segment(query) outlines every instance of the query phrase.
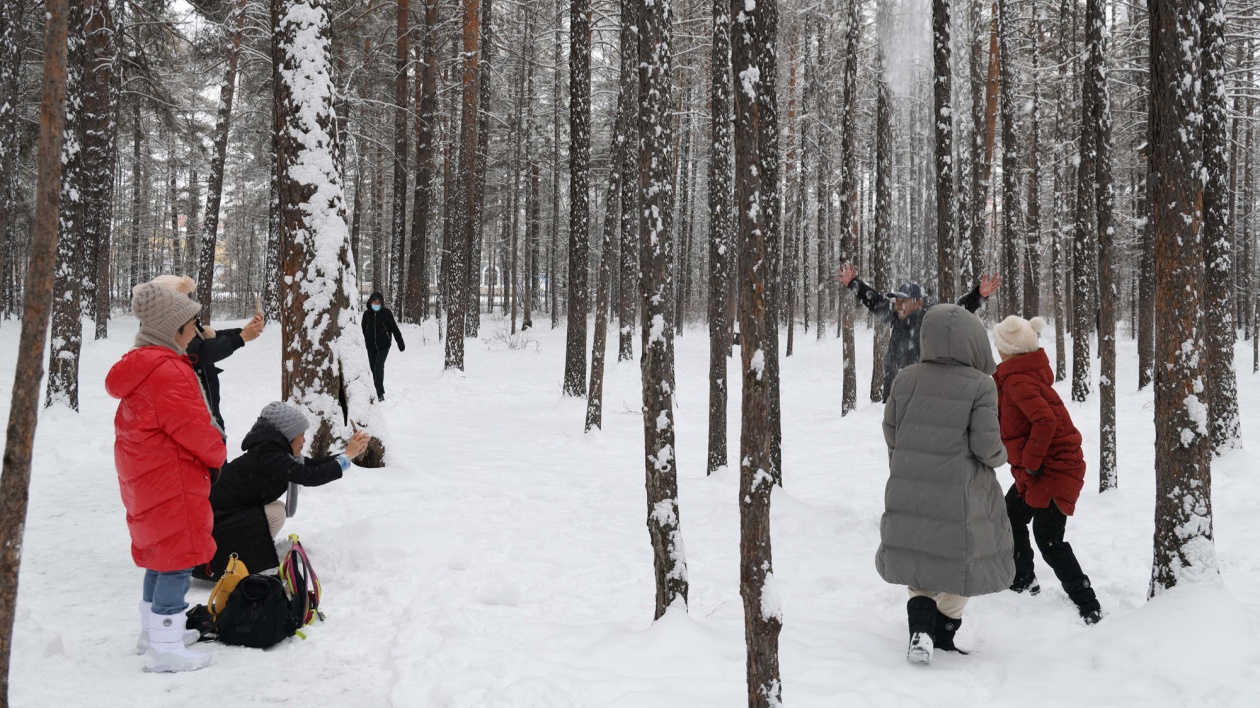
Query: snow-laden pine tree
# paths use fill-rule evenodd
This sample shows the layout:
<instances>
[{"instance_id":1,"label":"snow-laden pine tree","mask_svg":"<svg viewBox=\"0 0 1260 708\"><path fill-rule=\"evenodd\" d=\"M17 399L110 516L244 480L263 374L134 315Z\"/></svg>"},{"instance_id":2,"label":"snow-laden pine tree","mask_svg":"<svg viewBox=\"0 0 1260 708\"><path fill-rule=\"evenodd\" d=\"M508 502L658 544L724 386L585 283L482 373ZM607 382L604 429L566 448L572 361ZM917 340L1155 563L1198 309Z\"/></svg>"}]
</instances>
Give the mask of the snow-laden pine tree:
<instances>
[{"instance_id":1,"label":"snow-laden pine tree","mask_svg":"<svg viewBox=\"0 0 1260 708\"><path fill-rule=\"evenodd\" d=\"M1237 446L1240 435L1236 377L1234 367L1235 320L1234 313L1234 267L1233 236L1228 214L1230 200L1228 118L1225 69L1225 0L1202 0L1201 20L1202 48L1201 70L1203 98L1203 163L1206 179L1203 199L1205 276L1207 365L1207 397L1213 451L1218 453L1224 449Z\"/></svg>"},{"instance_id":2,"label":"snow-laden pine tree","mask_svg":"<svg viewBox=\"0 0 1260 708\"><path fill-rule=\"evenodd\" d=\"M1018 138L1019 133L1018 118L1023 106L1015 94L1018 65L1015 60L1013 37L1017 31L1013 0L998 0L997 7L999 71L998 89L1001 117L1002 149L1001 161L1002 171L1002 228L1001 232L1002 256L1002 269L1011 281L1011 286L1002 290L1006 314L1019 314L1022 310L1020 299L1022 294L1018 279L1021 239L1024 230L1022 208L1020 202L1020 169L1018 158L1019 145Z\"/></svg>"},{"instance_id":3,"label":"snow-laden pine tree","mask_svg":"<svg viewBox=\"0 0 1260 708\"><path fill-rule=\"evenodd\" d=\"M477 267L471 262L472 244L476 229L475 215L481 203L481 196L477 191L476 167L478 150L479 57L480 39L480 0L462 0L462 30L463 62L462 97L460 102L458 187L455 191L454 218L451 231L449 279L446 304L448 312L445 368L464 370L464 339L470 302L467 292L469 282L477 277Z\"/></svg>"},{"instance_id":4,"label":"snow-laden pine tree","mask_svg":"<svg viewBox=\"0 0 1260 708\"><path fill-rule=\"evenodd\" d=\"M656 584L655 618L659 619L677 601L685 611L689 584L684 546L681 534L677 484L677 452L674 422L674 392L671 384L675 352L669 293L672 286L673 167L672 60L670 45L673 15L670 0L656 0L636 6L639 63L638 160L640 287L643 349L641 363L647 504L647 525L652 542Z\"/></svg>"},{"instance_id":5,"label":"snow-laden pine tree","mask_svg":"<svg viewBox=\"0 0 1260 708\"><path fill-rule=\"evenodd\" d=\"M733 306L732 273L736 253L733 235L734 220L732 210L734 195L733 178L731 36L730 0L713 0L712 25L710 110L712 123L709 162L709 289L708 306L709 328L709 408L707 462L706 472L710 473L728 464L727 403L728 399L727 360L731 352Z\"/></svg>"},{"instance_id":6,"label":"snow-laden pine tree","mask_svg":"<svg viewBox=\"0 0 1260 708\"><path fill-rule=\"evenodd\" d=\"M329 73L329 19L322 0L275 0L278 4L277 38L281 62L276 90L282 121L277 141L280 224L283 274L281 328L283 366L282 395L305 409L316 423L308 442L312 455L322 455L346 443L356 429L366 430L375 435L368 451L358 462L365 466L381 465L384 453L367 355L359 319L359 288L349 244L343 189L335 161L334 85Z\"/></svg>"},{"instance_id":7,"label":"snow-laden pine tree","mask_svg":"<svg viewBox=\"0 0 1260 708\"><path fill-rule=\"evenodd\" d=\"M781 706L781 684L777 644L783 620L773 571L770 530L770 507L772 492L779 478L771 422L774 412L772 379L778 372L768 365L770 338L774 336L771 287L774 242L768 238L766 173L761 108L775 99L773 85L763 80L764 53L772 50L775 42L774 3L751 0L732 0L732 65L735 78L734 126L736 219L739 242L739 308L742 394L740 457L740 593L744 604L747 696L749 707Z\"/></svg>"},{"instance_id":8,"label":"snow-laden pine tree","mask_svg":"<svg viewBox=\"0 0 1260 708\"><path fill-rule=\"evenodd\" d=\"M844 100L842 118L840 163L841 167L841 181L839 193L840 251L840 262L858 261L858 240L854 232L856 225L853 214L858 180L856 151L857 131L857 68L860 46L860 8L858 0L849 0L846 29L846 48L843 69ZM856 372L856 349L854 335L854 298L847 292L840 294L840 317L843 355L842 395L841 412L843 417L856 408L857 395Z\"/></svg>"},{"instance_id":9,"label":"snow-laden pine tree","mask_svg":"<svg viewBox=\"0 0 1260 708\"><path fill-rule=\"evenodd\" d=\"M1155 371L1156 489L1154 559L1150 591L1151 596L1185 582L1214 581L1219 575L1213 535L1209 414L1204 401L1204 257L1203 242L1202 117L1200 19L1197 4L1173 0L1150 0L1152 113L1151 134L1156 293Z\"/></svg>"},{"instance_id":10,"label":"snow-laden pine tree","mask_svg":"<svg viewBox=\"0 0 1260 708\"><path fill-rule=\"evenodd\" d=\"M933 97L934 163L936 210L937 295L942 302L952 302L955 298L954 229L955 193L953 179L953 129L951 43L951 0L932 0L933 61Z\"/></svg>"},{"instance_id":11,"label":"snow-laden pine tree","mask_svg":"<svg viewBox=\"0 0 1260 708\"><path fill-rule=\"evenodd\" d=\"M425 23L421 66L417 71L417 98L418 114L416 118L417 143L416 174L414 189L413 212L406 278L405 306L401 318L408 322L419 322L428 317L428 293L429 285L427 256L430 215L434 191L433 184L434 173L433 162L437 117L437 103L436 88L438 69L437 53L438 37L438 0L424 0Z\"/></svg>"},{"instance_id":12,"label":"snow-laden pine tree","mask_svg":"<svg viewBox=\"0 0 1260 708\"><path fill-rule=\"evenodd\" d=\"M569 195L568 301L565 366L562 390L566 396L586 396L586 354L587 338L589 235L590 210L589 199L591 88L591 9L589 0L570 0L570 74L569 95L570 139L569 162L570 174Z\"/></svg>"},{"instance_id":13,"label":"snow-laden pine tree","mask_svg":"<svg viewBox=\"0 0 1260 708\"><path fill-rule=\"evenodd\" d=\"M637 212L639 188L638 179L625 176L621 184L621 207L619 255L620 261L618 319L619 330L618 361L630 361L633 357L634 326L638 320L640 267L638 249L639 216ZM622 36L618 90L620 96L625 96L632 106L637 106L639 94L638 73L638 41L635 35L637 23L637 0L619 0L622 18L621 31ZM624 141L629 147L623 154L622 175L638 174L638 120L629 120L625 125L625 133L615 138Z\"/></svg>"},{"instance_id":14,"label":"snow-laden pine tree","mask_svg":"<svg viewBox=\"0 0 1260 708\"><path fill-rule=\"evenodd\" d=\"M891 93L886 74L887 68L886 44L891 38L891 25L890 8L887 3L881 3L877 15L878 42L876 62L876 100L875 197L874 230L871 251L871 284L878 292L887 292L892 285L890 260L893 234L893 196L892 185L894 162L892 126L894 118ZM873 366L870 396L872 401L882 402L884 398L883 385L883 364L892 330L886 326L875 326L873 330Z\"/></svg>"}]
</instances>

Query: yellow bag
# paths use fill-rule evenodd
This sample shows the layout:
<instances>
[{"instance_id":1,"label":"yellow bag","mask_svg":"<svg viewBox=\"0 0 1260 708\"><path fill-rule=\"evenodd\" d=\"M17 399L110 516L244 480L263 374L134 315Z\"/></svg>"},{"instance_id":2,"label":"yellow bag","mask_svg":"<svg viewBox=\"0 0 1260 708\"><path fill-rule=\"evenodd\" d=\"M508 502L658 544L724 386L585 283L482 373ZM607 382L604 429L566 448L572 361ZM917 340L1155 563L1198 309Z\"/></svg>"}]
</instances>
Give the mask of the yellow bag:
<instances>
[{"instance_id":1,"label":"yellow bag","mask_svg":"<svg viewBox=\"0 0 1260 708\"><path fill-rule=\"evenodd\" d=\"M234 590L240 581L250 575L244 563L240 561L236 553L231 553L227 567L213 589L207 604L207 608L211 615L215 617L225 608L229 596Z\"/></svg>"}]
</instances>

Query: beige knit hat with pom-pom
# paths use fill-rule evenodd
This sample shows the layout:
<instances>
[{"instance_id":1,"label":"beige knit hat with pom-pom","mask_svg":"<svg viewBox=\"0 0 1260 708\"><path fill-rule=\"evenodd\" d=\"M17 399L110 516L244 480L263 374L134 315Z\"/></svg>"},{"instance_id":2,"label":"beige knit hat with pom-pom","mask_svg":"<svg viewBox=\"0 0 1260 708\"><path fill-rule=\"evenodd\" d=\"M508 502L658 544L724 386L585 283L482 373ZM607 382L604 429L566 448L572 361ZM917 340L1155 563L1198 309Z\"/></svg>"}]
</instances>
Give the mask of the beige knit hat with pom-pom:
<instances>
[{"instance_id":1,"label":"beige knit hat with pom-pom","mask_svg":"<svg viewBox=\"0 0 1260 708\"><path fill-rule=\"evenodd\" d=\"M165 274L156 277L149 282L175 290L181 294L188 295L194 292L196 288L195 282L191 277Z\"/></svg>"},{"instance_id":2,"label":"beige knit hat with pom-pom","mask_svg":"<svg viewBox=\"0 0 1260 708\"><path fill-rule=\"evenodd\" d=\"M1005 355L1015 355L1031 353L1039 349L1039 336L1047 324L1042 317L1034 317L1029 321L1015 315L1010 315L994 328L994 343L999 352Z\"/></svg>"}]
</instances>

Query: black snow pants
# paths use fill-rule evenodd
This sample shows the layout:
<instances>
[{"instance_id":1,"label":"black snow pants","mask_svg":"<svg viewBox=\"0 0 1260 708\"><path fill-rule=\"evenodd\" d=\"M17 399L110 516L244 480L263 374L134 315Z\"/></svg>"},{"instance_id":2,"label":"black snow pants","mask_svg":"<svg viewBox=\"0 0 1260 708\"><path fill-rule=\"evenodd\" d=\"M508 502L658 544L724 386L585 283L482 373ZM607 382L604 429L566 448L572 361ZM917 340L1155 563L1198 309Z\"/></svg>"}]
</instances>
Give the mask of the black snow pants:
<instances>
[{"instance_id":1,"label":"black snow pants","mask_svg":"<svg viewBox=\"0 0 1260 708\"><path fill-rule=\"evenodd\" d=\"M1064 540L1067 518L1052 500L1046 509L1036 509L1028 505L1018 493L1016 485L1012 484L1005 498L1013 534L1015 551L1016 581L1032 577L1034 573L1034 559L1029 537L1028 524L1032 523L1032 534L1045 561L1052 569L1068 594L1083 615L1099 610L1100 606L1089 580L1083 572L1070 544Z\"/></svg>"},{"instance_id":2,"label":"black snow pants","mask_svg":"<svg viewBox=\"0 0 1260 708\"><path fill-rule=\"evenodd\" d=\"M384 400L384 368L386 359L390 350L386 347L374 351L368 350L373 381L378 399Z\"/></svg>"}]
</instances>

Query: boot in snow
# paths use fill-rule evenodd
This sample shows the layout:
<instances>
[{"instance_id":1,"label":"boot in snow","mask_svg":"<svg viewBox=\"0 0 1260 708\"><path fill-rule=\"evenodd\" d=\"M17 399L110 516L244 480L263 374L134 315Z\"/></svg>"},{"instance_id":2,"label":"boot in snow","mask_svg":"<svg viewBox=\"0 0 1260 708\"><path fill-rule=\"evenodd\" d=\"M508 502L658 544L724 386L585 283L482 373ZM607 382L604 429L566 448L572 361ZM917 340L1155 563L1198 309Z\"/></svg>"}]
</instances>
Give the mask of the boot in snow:
<instances>
[{"instance_id":1,"label":"boot in snow","mask_svg":"<svg viewBox=\"0 0 1260 708\"><path fill-rule=\"evenodd\" d=\"M956 619L948 617L938 610L936 614L935 639L934 646L939 649L954 652L965 655L969 653L957 647L954 643L955 634L962 624L961 618Z\"/></svg>"},{"instance_id":2,"label":"boot in snow","mask_svg":"<svg viewBox=\"0 0 1260 708\"><path fill-rule=\"evenodd\" d=\"M1013 592L1020 593L1028 592L1031 595L1038 595L1041 589L1035 575L1030 574L1026 576L1016 576L1010 588Z\"/></svg>"},{"instance_id":3,"label":"boot in snow","mask_svg":"<svg viewBox=\"0 0 1260 708\"><path fill-rule=\"evenodd\" d=\"M907 609L910 638L907 656L908 662L927 665L931 663L935 640L937 607L935 601L931 597L912 597L907 604Z\"/></svg>"},{"instance_id":4,"label":"boot in snow","mask_svg":"<svg viewBox=\"0 0 1260 708\"><path fill-rule=\"evenodd\" d=\"M155 661L145 668L145 672L174 672L193 671L206 667L210 662L210 655L187 648L183 641L186 633L185 624L186 619L184 614L162 615L150 612L148 623L149 644L148 653Z\"/></svg>"},{"instance_id":5,"label":"boot in snow","mask_svg":"<svg viewBox=\"0 0 1260 708\"><path fill-rule=\"evenodd\" d=\"M149 619L151 613L152 602L140 601L139 606L140 623L141 627L137 641L135 654L144 655L148 650L150 642L149 631ZM186 630L182 640L185 646L191 646L200 640L200 633L195 630Z\"/></svg>"},{"instance_id":6,"label":"boot in snow","mask_svg":"<svg viewBox=\"0 0 1260 708\"><path fill-rule=\"evenodd\" d=\"M1102 617L1100 604L1087 576L1081 575L1079 579L1068 583L1064 583L1064 589L1077 607L1080 615L1087 625L1093 625L1100 621Z\"/></svg>"}]
</instances>

